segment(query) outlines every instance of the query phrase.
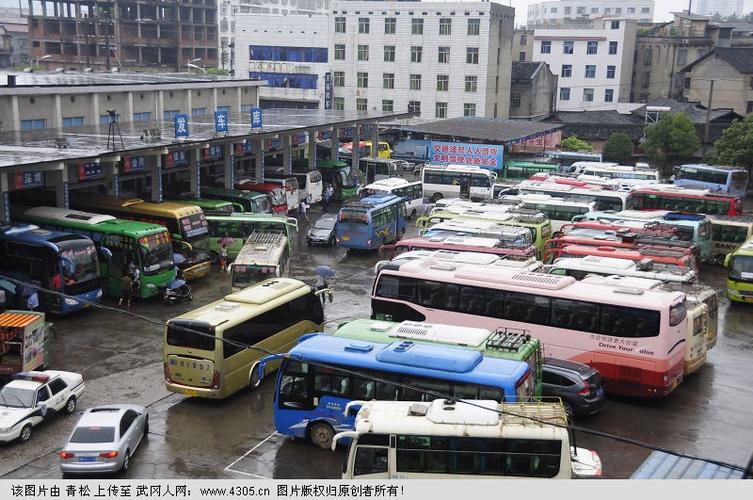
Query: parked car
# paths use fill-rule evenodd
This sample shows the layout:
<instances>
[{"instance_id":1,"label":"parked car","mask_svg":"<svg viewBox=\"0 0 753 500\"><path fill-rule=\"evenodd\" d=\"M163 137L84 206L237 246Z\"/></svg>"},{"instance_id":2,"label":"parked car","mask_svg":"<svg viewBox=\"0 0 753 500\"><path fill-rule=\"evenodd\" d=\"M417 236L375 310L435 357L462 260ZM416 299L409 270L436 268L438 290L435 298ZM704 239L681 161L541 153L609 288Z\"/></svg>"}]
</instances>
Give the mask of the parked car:
<instances>
[{"instance_id":1,"label":"parked car","mask_svg":"<svg viewBox=\"0 0 753 500\"><path fill-rule=\"evenodd\" d=\"M90 408L84 412L59 454L61 469L64 474L125 472L129 469L130 459L149 430L149 418L145 407L137 405L123 404L113 404Z\"/></svg>"},{"instance_id":2,"label":"parked car","mask_svg":"<svg viewBox=\"0 0 753 500\"><path fill-rule=\"evenodd\" d=\"M324 214L319 217L309 229L306 235L306 241L309 246L316 244L331 246L335 246L335 228L337 221L337 214Z\"/></svg>"},{"instance_id":3,"label":"parked car","mask_svg":"<svg viewBox=\"0 0 753 500\"><path fill-rule=\"evenodd\" d=\"M13 375L13 380L4 386L0 391L0 442L8 442L18 439L21 443L30 440L33 428L57 413L71 414L75 411L78 399L84 391L85 386L83 378L80 374L69 372L48 370L46 371L36 371L20 372Z\"/></svg>"},{"instance_id":4,"label":"parked car","mask_svg":"<svg viewBox=\"0 0 753 500\"><path fill-rule=\"evenodd\" d=\"M562 401L568 414L572 416L590 415L596 413L602 409L606 402L606 392L603 386L603 378L597 370L585 364L553 358L544 358L542 369L543 381L543 396L558 396Z\"/></svg>"}]
</instances>

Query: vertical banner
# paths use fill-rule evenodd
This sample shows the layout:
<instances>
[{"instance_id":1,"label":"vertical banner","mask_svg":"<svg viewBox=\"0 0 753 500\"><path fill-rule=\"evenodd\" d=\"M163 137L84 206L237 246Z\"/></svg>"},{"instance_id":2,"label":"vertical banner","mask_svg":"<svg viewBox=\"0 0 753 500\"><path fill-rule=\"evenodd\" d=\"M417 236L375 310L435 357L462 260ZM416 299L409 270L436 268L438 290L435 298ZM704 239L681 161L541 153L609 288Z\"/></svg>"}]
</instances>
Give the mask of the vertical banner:
<instances>
[{"instance_id":1,"label":"vertical banner","mask_svg":"<svg viewBox=\"0 0 753 500\"><path fill-rule=\"evenodd\" d=\"M215 130L216 133L228 133L228 112L224 110L214 112Z\"/></svg>"},{"instance_id":2,"label":"vertical banner","mask_svg":"<svg viewBox=\"0 0 753 500\"><path fill-rule=\"evenodd\" d=\"M2 224L10 224L10 209L9 196L9 192L2 192L3 198L2 202L3 204L3 217Z\"/></svg>"},{"instance_id":3,"label":"vertical banner","mask_svg":"<svg viewBox=\"0 0 753 500\"><path fill-rule=\"evenodd\" d=\"M325 81L324 88L324 109L328 110L332 109L333 89L332 76L330 72L326 72L324 80Z\"/></svg>"},{"instance_id":4,"label":"vertical banner","mask_svg":"<svg viewBox=\"0 0 753 500\"><path fill-rule=\"evenodd\" d=\"M69 199L69 183L67 182L63 182L63 204L66 209L70 208Z\"/></svg>"},{"instance_id":5,"label":"vertical banner","mask_svg":"<svg viewBox=\"0 0 753 500\"><path fill-rule=\"evenodd\" d=\"M263 129L263 122L262 109L259 107L251 107L250 110L251 125L251 129Z\"/></svg>"},{"instance_id":6,"label":"vertical banner","mask_svg":"<svg viewBox=\"0 0 753 500\"><path fill-rule=\"evenodd\" d=\"M112 188L113 196L118 197L119 195L119 174L115 173L112 177Z\"/></svg>"},{"instance_id":7,"label":"vertical banner","mask_svg":"<svg viewBox=\"0 0 753 500\"><path fill-rule=\"evenodd\" d=\"M196 178L196 190L195 195L196 199L201 197L201 160L197 159L195 163L196 170L195 174Z\"/></svg>"},{"instance_id":8,"label":"vertical banner","mask_svg":"<svg viewBox=\"0 0 753 500\"><path fill-rule=\"evenodd\" d=\"M189 135L189 131L188 114L176 114L174 117L175 138L187 138Z\"/></svg>"}]
</instances>

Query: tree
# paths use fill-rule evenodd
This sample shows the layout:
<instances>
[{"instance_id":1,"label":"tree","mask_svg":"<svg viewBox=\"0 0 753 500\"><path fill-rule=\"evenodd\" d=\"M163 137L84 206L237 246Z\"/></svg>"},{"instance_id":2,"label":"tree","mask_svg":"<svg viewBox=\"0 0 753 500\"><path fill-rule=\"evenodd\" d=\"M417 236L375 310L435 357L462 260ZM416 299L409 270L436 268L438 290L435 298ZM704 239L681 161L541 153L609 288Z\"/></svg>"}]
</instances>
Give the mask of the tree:
<instances>
[{"instance_id":1,"label":"tree","mask_svg":"<svg viewBox=\"0 0 753 500\"><path fill-rule=\"evenodd\" d=\"M560 146L563 151L585 152L589 152L593 151L592 146L587 142L580 139L576 136L569 136L561 141Z\"/></svg>"},{"instance_id":2,"label":"tree","mask_svg":"<svg viewBox=\"0 0 753 500\"><path fill-rule=\"evenodd\" d=\"M724 130L721 137L715 142L714 146L716 153L715 155L718 162L722 164L745 167L750 171L753 166L753 114L742 120L735 120L730 127Z\"/></svg>"},{"instance_id":3,"label":"tree","mask_svg":"<svg viewBox=\"0 0 753 500\"><path fill-rule=\"evenodd\" d=\"M693 123L685 113L665 113L658 122L648 125L645 129L645 140L642 147L650 157L663 176L667 177L671 175L670 168L673 164L692 157L700 147L700 142Z\"/></svg>"},{"instance_id":4,"label":"tree","mask_svg":"<svg viewBox=\"0 0 753 500\"><path fill-rule=\"evenodd\" d=\"M629 158L633 155L634 149L633 143L629 135L617 132L611 135L605 144L603 150L603 156L606 161L613 161L621 164L625 164Z\"/></svg>"}]
</instances>

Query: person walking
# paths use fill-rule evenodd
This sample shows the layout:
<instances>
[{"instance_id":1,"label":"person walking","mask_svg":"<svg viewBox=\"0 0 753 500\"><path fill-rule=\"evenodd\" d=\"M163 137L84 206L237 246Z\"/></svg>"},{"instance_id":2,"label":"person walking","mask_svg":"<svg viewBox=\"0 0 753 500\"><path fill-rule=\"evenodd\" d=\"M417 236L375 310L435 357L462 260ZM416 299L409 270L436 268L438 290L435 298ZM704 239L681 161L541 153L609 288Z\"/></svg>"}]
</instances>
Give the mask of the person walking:
<instances>
[{"instance_id":1,"label":"person walking","mask_svg":"<svg viewBox=\"0 0 753 500\"><path fill-rule=\"evenodd\" d=\"M121 296L118 303L120 307L123 303L125 301L127 307L130 308L130 304L133 291L133 280L130 273L129 274L126 270L123 274L121 281Z\"/></svg>"},{"instance_id":2,"label":"person walking","mask_svg":"<svg viewBox=\"0 0 753 500\"><path fill-rule=\"evenodd\" d=\"M228 250L226 245L221 242L219 250L219 263L221 271L226 271L227 269Z\"/></svg>"},{"instance_id":3,"label":"person walking","mask_svg":"<svg viewBox=\"0 0 753 500\"><path fill-rule=\"evenodd\" d=\"M330 202L333 190L332 189L330 184L327 184L327 185L323 193L322 202L322 213L326 213Z\"/></svg>"},{"instance_id":4,"label":"person walking","mask_svg":"<svg viewBox=\"0 0 753 500\"><path fill-rule=\"evenodd\" d=\"M307 207L308 209L307 201L308 200L304 199L300 201L299 208L299 216L300 214L302 220L305 218L306 221L309 222L309 219L307 213Z\"/></svg>"}]
</instances>

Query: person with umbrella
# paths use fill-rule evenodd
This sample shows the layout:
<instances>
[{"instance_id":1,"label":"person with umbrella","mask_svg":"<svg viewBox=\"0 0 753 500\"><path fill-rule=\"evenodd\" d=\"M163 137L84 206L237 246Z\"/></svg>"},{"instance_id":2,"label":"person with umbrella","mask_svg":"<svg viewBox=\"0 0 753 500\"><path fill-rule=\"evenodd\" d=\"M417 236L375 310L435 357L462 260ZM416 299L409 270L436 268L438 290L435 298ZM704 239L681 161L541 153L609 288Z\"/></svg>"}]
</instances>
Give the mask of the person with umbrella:
<instances>
[{"instance_id":1,"label":"person with umbrella","mask_svg":"<svg viewBox=\"0 0 753 500\"><path fill-rule=\"evenodd\" d=\"M335 275L335 271L328 266L324 265L320 265L315 268L315 274L317 275L317 279L315 287L315 290L318 291L329 288L327 278L331 278ZM332 297L329 293L329 299L332 303ZM322 296L322 301L324 304L324 296Z\"/></svg>"}]
</instances>

